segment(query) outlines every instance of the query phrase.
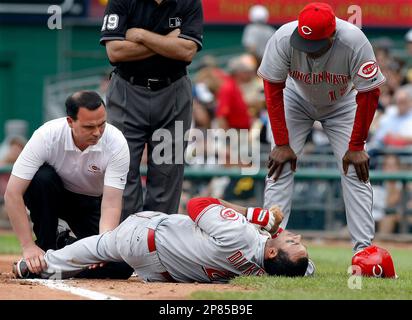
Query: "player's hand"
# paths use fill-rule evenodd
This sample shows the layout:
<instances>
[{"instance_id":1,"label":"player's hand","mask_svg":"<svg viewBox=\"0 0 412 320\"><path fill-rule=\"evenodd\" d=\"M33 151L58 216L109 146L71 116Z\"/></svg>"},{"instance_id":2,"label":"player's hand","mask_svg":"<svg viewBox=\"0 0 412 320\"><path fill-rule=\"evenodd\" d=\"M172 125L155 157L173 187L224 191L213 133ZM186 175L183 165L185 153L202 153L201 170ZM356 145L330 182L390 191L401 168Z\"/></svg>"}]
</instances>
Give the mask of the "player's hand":
<instances>
[{"instance_id":1,"label":"player's hand","mask_svg":"<svg viewBox=\"0 0 412 320\"><path fill-rule=\"evenodd\" d=\"M260 208L254 208L252 207L247 209L246 217L248 221L252 223L253 224L258 225L264 228L265 230L270 232L272 229L275 223L275 216L268 210Z\"/></svg>"},{"instance_id":2,"label":"player's hand","mask_svg":"<svg viewBox=\"0 0 412 320\"><path fill-rule=\"evenodd\" d=\"M178 37L180 35L181 31L182 30L178 28L173 30L165 36L169 37Z\"/></svg>"},{"instance_id":3,"label":"player's hand","mask_svg":"<svg viewBox=\"0 0 412 320\"><path fill-rule=\"evenodd\" d=\"M44 259L45 252L34 243L26 247L23 247L23 257L30 271L30 272L38 274L40 273L47 268L47 265Z\"/></svg>"},{"instance_id":4,"label":"player's hand","mask_svg":"<svg viewBox=\"0 0 412 320\"><path fill-rule=\"evenodd\" d=\"M295 153L289 145L284 145L282 146L276 146L272 150L269 156L269 160L268 164L269 172L268 174L269 178L273 176L274 181L277 181L280 176L283 169L285 163L290 162L292 172L297 170L296 169L297 157Z\"/></svg>"},{"instance_id":5,"label":"player's hand","mask_svg":"<svg viewBox=\"0 0 412 320\"><path fill-rule=\"evenodd\" d=\"M126 35L126 40L133 42L138 43L142 42L144 37L144 32L145 34L146 30L141 28L131 28L127 30Z\"/></svg>"},{"instance_id":6,"label":"player's hand","mask_svg":"<svg viewBox=\"0 0 412 320\"><path fill-rule=\"evenodd\" d=\"M275 220L273 227L269 230L269 232L271 235L277 232L281 223L283 220L284 216L282 211L279 206L275 205L268 210L274 216Z\"/></svg>"},{"instance_id":7,"label":"player's hand","mask_svg":"<svg viewBox=\"0 0 412 320\"><path fill-rule=\"evenodd\" d=\"M342 159L343 169L345 175L347 174L349 166L351 163L354 167L359 180L366 183L369 179L369 158L368 154L364 151L352 151L348 150Z\"/></svg>"},{"instance_id":8,"label":"player's hand","mask_svg":"<svg viewBox=\"0 0 412 320\"><path fill-rule=\"evenodd\" d=\"M270 233L259 225L252 224L257 230L261 235L271 238L273 236Z\"/></svg>"}]
</instances>

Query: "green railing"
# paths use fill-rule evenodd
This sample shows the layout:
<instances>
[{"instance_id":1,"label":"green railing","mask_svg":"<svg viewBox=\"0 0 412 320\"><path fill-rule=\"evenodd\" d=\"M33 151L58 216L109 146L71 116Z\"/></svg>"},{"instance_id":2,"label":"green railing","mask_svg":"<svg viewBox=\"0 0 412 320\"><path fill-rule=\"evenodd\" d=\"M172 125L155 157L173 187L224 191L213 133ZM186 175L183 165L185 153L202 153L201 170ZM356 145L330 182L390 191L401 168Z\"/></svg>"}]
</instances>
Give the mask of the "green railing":
<instances>
[{"instance_id":1,"label":"green railing","mask_svg":"<svg viewBox=\"0 0 412 320\"><path fill-rule=\"evenodd\" d=\"M3 173L10 173L12 169L12 166L6 165L8 166L0 166L0 174Z\"/></svg>"},{"instance_id":2,"label":"green railing","mask_svg":"<svg viewBox=\"0 0 412 320\"><path fill-rule=\"evenodd\" d=\"M247 175L243 174L241 170L237 168L232 169L222 168L218 168L211 170L197 168L187 167L184 174L186 179L191 180L210 179L214 177L220 177L225 176L233 178L250 177L255 178L255 195L257 205L263 205L264 187L265 178L267 173L267 169L261 169L252 174ZM370 178L371 182L379 182L393 180L402 182L402 201L397 211L402 215L400 229L401 233L408 233L409 226L406 215L407 213L407 204L408 198L407 183L412 181L412 171L401 171L392 173L372 170L370 173ZM298 169L295 175L295 180L311 181L316 180L325 181L331 183L340 179L340 174L338 170L314 169ZM325 230L331 230L333 225L335 211L337 211L335 199L330 191L324 204L320 204L325 208ZM11 173L11 166L4 166L0 168L0 173ZM141 176L147 175L147 167L141 167Z\"/></svg>"},{"instance_id":3,"label":"green railing","mask_svg":"<svg viewBox=\"0 0 412 320\"><path fill-rule=\"evenodd\" d=\"M244 175L240 169L236 168L232 169L222 168L218 168L211 170L187 167L185 170L185 178L190 180L209 179L216 177L226 176L231 178L250 177L255 178L255 196L257 205L263 205L264 197L264 184L267 173L267 169L260 169L254 174ZM400 230L401 233L408 233L409 229L409 224L406 216L407 212L408 192L407 187L407 183L412 181L412 171L401 171L392 173L388 172L376 171L370 170L370 179L372 183L377 182L389 181L393 180L402 182L402 201L397 209L401 215ZM325 181L331 184L335 181L340 180L341 176L339 170L319 169L298 169L295 174L295 180L308 181L318 180ZM323 206L325 214L325 230L333 230L335 218L335 212L340 209L336 207L336 199L333 197L332 192L328 192L326 200ZM141 176L147 175L147 167L141 167Z\"/></svg>"},{"instance_id":4,"label":"green railing","mask_svg":"<svg viewBox=\"0 0 412 320\"><path fill-rule=\"evenodd\" d=\"M225 176L236 178L244 177L241 170L237 168L232 169L224 168L218 168L210 170L189 167L185 167L185 177L196 179L209 178ZM338 170L328 169L298 169L295 175L295 179L302 180L340 180L340 174ZM405 182L412 181L412 171L400 171L392 173L388 172L376 171L370 170L370 181L380 181L395 180ZM253 178L260 179L264 179L267 174L267 169L259 169L256 174L246 175ZM0 166L0 173L10 173L13 166ZM141 167L140 171L143 176L147 174L147 167Z\"/></svg>"},{"instance_id":5,"label":"green railing","mask_svg":"<svg viewBox=\"0 0 412 320\"><path fill-rule=\"evenodd\" d=\"M185 167L185 177L194 179L209 178L222 176L226 176L235 178L244 177L241 170L237 168L232 169L220 168L211 170L191 168L192 167ZM340 180L340 174L338 170L320 169L300 169L298 168L295 174L295 179L302 180ZM370 181L377 181L394 180L407 182L412 180L412 171L401 171L393 173L370 170ZM257 179L264 179L268 173L267 169L260 169L256 174L246 175ZM143 176L147 174L147 167L141 167L140 171Z\"/></svg>"}]
</instances>

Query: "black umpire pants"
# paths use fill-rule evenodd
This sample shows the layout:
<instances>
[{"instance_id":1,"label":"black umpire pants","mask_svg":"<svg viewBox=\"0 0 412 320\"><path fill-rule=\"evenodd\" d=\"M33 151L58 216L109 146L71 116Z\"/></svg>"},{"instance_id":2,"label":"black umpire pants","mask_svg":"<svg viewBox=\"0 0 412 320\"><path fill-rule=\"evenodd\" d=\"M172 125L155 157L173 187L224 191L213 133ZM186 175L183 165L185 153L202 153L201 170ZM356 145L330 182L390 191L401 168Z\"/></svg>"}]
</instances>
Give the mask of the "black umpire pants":
<instances>
[{"instance_id":1,"label":"black umpire pants","mask_svg":"<svg viewBox=\"0 0 412 320\"><path fill-rule=\"evenodd\" d=\"M78 239L98 234L99 232L99 227L101 203L101 197L95 197L74 193L69 191L64 188L63 183L53 167L47 164L43 164L36 173L24 195L24 201L27 207L30 211L30 216L33 223L33 230L36 236L36 244L45 251L50 249L57 250L56 242L57 234L58 218L65 220ZM125 263L108 263L105 267L91 270L87 270L76 276L83 278L113 278L128 279L134 270Z\"/></svg>"},{"instance_id":2,"label":"black umpire pants","mask_svg":"<svg viewBox=\"0 0 412 320\"><path fill-rule=\"evenodd\" d=\"M134 85L122 78L117 74L113 74L107 93L107 109L109 122L121 130L127 140L130 152L130 166L123 198L122 222L131 214L142 211L158 211L170 214L177 213L181 195L184 170L184 154L187 144L183 136L190 128L192 119L192 86L188 76L184 76L164 88L155 91L142 86ZM172 148L172 154L164 154L165 162L161 163L155 159L156 149L160 144L165 144L164 140L157 139L155 134L159 128L169 133L171 139L165 143ZM140 164L143 152L147 143L148 155L146 190L145 199L143 195L140 172Z\"/></svg>"}]
</instances>

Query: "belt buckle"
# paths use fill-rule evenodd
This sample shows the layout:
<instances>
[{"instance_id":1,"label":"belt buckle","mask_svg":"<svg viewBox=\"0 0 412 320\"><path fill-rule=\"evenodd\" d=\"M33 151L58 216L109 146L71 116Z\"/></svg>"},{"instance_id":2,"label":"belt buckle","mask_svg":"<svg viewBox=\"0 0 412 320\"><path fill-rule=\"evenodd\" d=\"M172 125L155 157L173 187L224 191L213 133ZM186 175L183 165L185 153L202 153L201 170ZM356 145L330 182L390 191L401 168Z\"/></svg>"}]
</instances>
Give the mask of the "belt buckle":
<instances>
[{"instance_id":1,"label":"belt buckle","mask_svg":"<svg viewBox=\"0 0 412 320\"><path fill-rule=\"evenodd\" d=\"M160 80L158 79L151 78L147 79L147 88L150 90L154 89L151 86L152 82L154 84L159 82Z\"/></svg>"}]
</instances>

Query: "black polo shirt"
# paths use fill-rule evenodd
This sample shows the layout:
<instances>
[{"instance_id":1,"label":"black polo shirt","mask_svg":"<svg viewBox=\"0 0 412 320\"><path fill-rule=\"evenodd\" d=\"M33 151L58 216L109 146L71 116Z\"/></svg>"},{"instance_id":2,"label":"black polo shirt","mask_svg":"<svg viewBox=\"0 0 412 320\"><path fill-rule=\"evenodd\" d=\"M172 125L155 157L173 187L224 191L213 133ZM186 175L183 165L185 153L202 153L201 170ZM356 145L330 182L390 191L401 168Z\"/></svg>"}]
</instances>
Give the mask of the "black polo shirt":
<instances>
[{"instance_id":1,"label":"black polo shirt","mask_svg":"<svg viewBox=\"0 0 412 320\"><path fill-rule=\"evenodd\" d=\"M163 0L160 5L154 0L110 0L106 8L101 35L100 43L104 45L106 40L125 40L125 35L127 30L134 27L141 28L163 35L165 35L177 28L181 29L180 37L185 39L194 41L198 46L198 50L202 48L203 28L203 14L201 0ZM146 59L129 62L111 63L116 66L122 74L143 78L170 76L179 72L185 71L186 67L190 62L181 61L165 57L157 54Z\"/></svg>"}]
</instances>

